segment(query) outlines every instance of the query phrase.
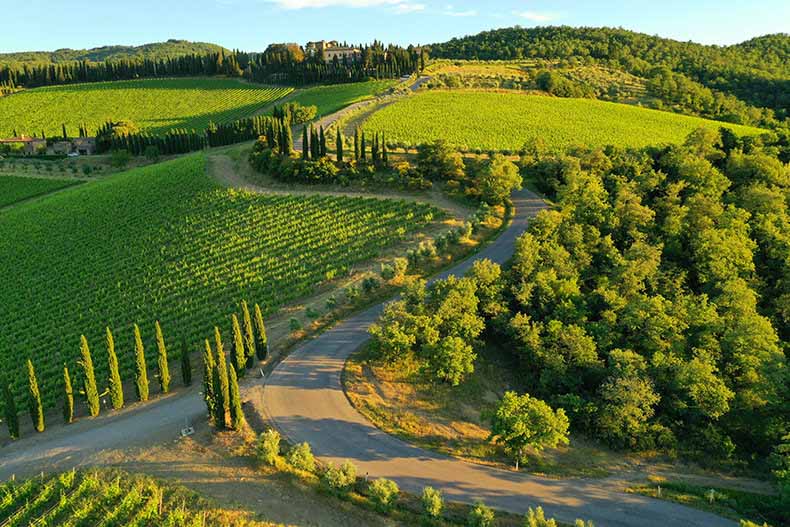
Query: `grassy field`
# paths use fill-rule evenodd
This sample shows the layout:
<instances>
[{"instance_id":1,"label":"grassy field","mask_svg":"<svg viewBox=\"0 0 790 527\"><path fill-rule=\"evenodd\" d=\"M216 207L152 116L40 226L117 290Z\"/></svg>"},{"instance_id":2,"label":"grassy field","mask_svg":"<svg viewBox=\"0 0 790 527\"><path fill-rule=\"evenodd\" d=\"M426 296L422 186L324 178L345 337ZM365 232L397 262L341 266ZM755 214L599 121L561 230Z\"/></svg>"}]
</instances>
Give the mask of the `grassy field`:
<instances>
[{"instance_id":1,"label":"grassy field","mask_svg":"<svg viewBox=\"0 0 790 527\"><path fill-rule=\"evenodd\" d=\"M383 80L381 81L374 81L313 87L302 90L289 100L307 106L315 104L318 108L318 117L336 112L344 107L357 102L368 99L394 85L398 82L394 80Z\"/></svg>"},{"instance_id":2,"label":"grassy field","mask_svg":"<svg viewBox=\"0 0 790 527\"><path fill-rule=\"evenodd\" d=\"M626 105L586 99L573 99L526 95L517 93L477 91L473 90L451 91L442 90L419 93L388 106L373 115L364 125L369 132L385 132L388 142L400 142L411 145L442 138L459 147L501 150L505 149L516 150L532 139L540 137L551 147L559 149L572 145L640 147L652 144L682 142L689 133L699 127L714 127L727 126L740 135L761 133L759 129L735 125Z\"/></svg>"},{"instance_id":3,"label":"grassy field","mask_svg":"<svg viewBox=\"0 0 790 527\"><path fill-rule=\"evenodd\" d=\"M10 137L15 129L20 134L58 136L62 134L61 125L66 124L69 135L77 135L79 124L85 124L91 134L108 120L130 120L141 129L156 133L175 128L204 129L210 121L219 122L230 121L253 114L256 110L289 93L291 88L274 88L249 84L234 79L154 79L95 83L38 88L21 92L8 97L0 98L0 137Z\"/></svg>"},{"instance_id":4,"label":"grassy field","mask_svg":"<svg viewBox=\"0 0 790 527\"><path fill-rule=\"evenodd\" d=\"M172 527L217 527L229 525L244 527L273 527L272 523L255 521L249 513L221 508L182 486L159 482L147 476L132 475L121 471L91 470L39 476L23 481L10 481L0 485L0 516L5 527L35 525L49 526L60 525L88 525L106 527L115 526L119 527L153 525Z\"/></svg>"},{"instance_id":5,"label":"grassy field","mask_svg":"<svg viewBox=\"0 0 790 527\"><path fill-rule=\"evenodd\" d=\"M0 175L0 208L34 197L42 195L79 183L80 181L60 179L50 179L32 178L9 175Z\"/></svg>"},{"instance_id":6,"label":"grassy field","mask_svg":"<svg viewBox=\"0 0 790 527\"><path fill-rule=\"evenodd\" d=\"M0 284L0 351L0 368L13 380L15 393L21 398L27 387L21 356L34 358L48 407L60 396L60 372L64 362L73 366L79 354L79 336L85 334L93 346L98 378L105 379L104 325L114 328L122 367L128 372L133 362L132 323L141 325L152 367L156 360L153 345L153 323L160 319L169 345L176 351L183 336L194 351L218 324L229 337L229 317L242 299L259 303L268 315L282 304L311 293L319 283L345 274L352 265L380 254L381 250L439 217L440 212L428 205L405 201L321 196L260 195L219 187L206 173L204 156L196 155L111 176L6 211L0 217L0 267L11 271Z\"/></svg>"}]
</instances>

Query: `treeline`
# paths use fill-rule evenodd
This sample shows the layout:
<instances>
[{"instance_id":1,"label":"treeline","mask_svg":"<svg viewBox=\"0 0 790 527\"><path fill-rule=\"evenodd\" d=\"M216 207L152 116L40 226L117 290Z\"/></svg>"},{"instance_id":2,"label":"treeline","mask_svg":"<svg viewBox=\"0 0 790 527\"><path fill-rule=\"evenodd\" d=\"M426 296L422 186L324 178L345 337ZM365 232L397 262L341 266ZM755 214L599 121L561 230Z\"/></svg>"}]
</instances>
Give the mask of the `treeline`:
<instances>
[{"instance_id":1,"label":"treeline","mask_svg":"<svg viewBox=\"0 0 790 527\"><path fill-rule=\"evenodd\" d=\"M75 415L75 401L82 395L88 414L93 418L101 413L101 398L106 394L113 410L121 410L125 404L125 393L113 331L107 326L104 347L106 353L102 357L107 367L107 378L103 379L97 377L91 348L85 336L81 336L78 372L72 372L66 363L58 374L61 378L62 394L62 416L66 424L73 422ZM246 301L241 301L241 322L236 314L232 314L231 360L239 377L243 376L243 369L252 367L255 359L264 360L268 354L268 340L261 309L256 303L252 314ZM40 371L48 374L58 370L47 365L38 370L29 358L27 362L27 406L35 432L43 432L47 426L38 379ZM148 401L151 391L145 345L139 328L136 323L133 327L134 335L134 387L136 399L140 402ZM167 346L160 323L155 321L155 336L157 364L155 377L161 394L170 393L172 380ZM21 435L17 404L10 379L0 377L0 386L5 420L11 439L17 439ZM178 357L181 380L185 387L192 384L192 368L189 349L186 340L182 340ZM238 423L241 418L237 376L231 373L235 397L228 397L228 378L225 370L224 383L215 384L225 388L225 405L231 405L236 412L233 422ZM215 327L215 343L218 355L224 359L224 349L219 329ZM212 387L212 375L218 375L212 370L204 380L204 385ZM207 399L216 395L214 390L204 392ZM212 351L206 339L207 353ZM16 384L23 383L17 379Z\"/></svg>"},{"instance_id":2,"label":"treeline","mask_svg":"<svg viewBox=\"0 0 790 527\"><path fill-rule=\"evenodd\" d=\"M244 78L256 82L300 85L318 83L340 83L361 81L373 78L395 78L415 72L425 60L414 47L404 48L390 45L386 48L378 42L373 45L361 47L360 60L336 60L325 62L318 57L306 57L300 47L300 52L283 51L283 45L271 45L266 52L256 54L238 51L228 52L223 51L162 58L133 58L100 62L87 61L56 63L16 63L0 65L0 87L9 91L21 87L29 88L52 85L123 80L142 78L161 78L181 76L212 76L219 75Z\"/></svg>"},{"instance_id":3,"label":"treeline","mask_svg":"<svg viewBox=\"0 0 790 527\"><path fill-rule=\"evenodd\" d=\"M553 60L576 60L582 63L608 65L648 79L654 77L657 68L666 68L708 88L732 95L753 106L772 109L780 120L787 118L790 111L790 59L787 54L788 35L774 35L729 47L707 46L656 37L620 29L604 28L575 28L563 26L527 28L516 27L489 31L429 46L431 56L438 58L504 60L537 58Z\"/></svg>"},{"instance_id":4,"label":"treeline","mask_svg":"<svg viewBox=\"0 0 790 527\"><path fill-rule=\"evenodd\" d=\"M521 388L567 413L571 427L622 449L659 449L687 454L699 460L756 465L764 469L772 451L779 458L790 433L790 398L787 381L787 361L790 241L790 169L786 163L787 147L769 136L741 141L724 128L719 133L702 129L690 135L684 145L636 150L574 150L562 155L547 154L538 142L526 149L519 164L523 174L536 180L557 207L540 213L517 243L511 266L507 270L490 263L476 265L468 277L445 282L427 291L418 288L403 295L403 301L388 307L373 334L379 358L393 364L407 356L422 359L437 382L462 383L474 370L475 349L493 342L519 364ZM458 310L457 316L445 317L449 309Z\"/></svg>"}]
</instances>

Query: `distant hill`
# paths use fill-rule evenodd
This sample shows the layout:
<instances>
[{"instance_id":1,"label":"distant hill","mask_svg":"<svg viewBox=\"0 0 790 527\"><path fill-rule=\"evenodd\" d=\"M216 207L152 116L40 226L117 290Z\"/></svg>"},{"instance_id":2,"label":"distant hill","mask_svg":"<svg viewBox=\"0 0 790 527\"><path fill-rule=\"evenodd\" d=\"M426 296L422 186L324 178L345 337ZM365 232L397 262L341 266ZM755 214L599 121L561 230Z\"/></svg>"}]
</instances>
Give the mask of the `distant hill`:
<instances>
[{"instance_id":1,"label":"distant hill","mask_svg":"<svg viewBox=\"0 0 790 527\"><path fill-rule=\"evenodd\" d=\"M215 44L172 39L164 42L146 44L139 46L125 46L121 45L105 46L90 49L76 50L66 48L53 51L35 51L0 54L0 64L37 63L59 63L79 61L99 62L120 60L134 58L163 59L195 54L201 55L209 53L216 53L221 50L227 53L227 49Z\"/></svg>"},{"instance_id":2,"label":"distant hill","mask_svg":"<svg viewBox=\"0 0 790 527\"><path fill-rule=\"evenodd\" d=\"M569 60L605 64L645 78L653 77L659 68L669 69L709 88L733 95L752 105L774 109L781 119L790 112L790 34L765 35L734 46L714 46L674 40L616 28L602 28L558 26L527 28L515 26L458 38L429 46L432 57L455 59L509 60L538 58L554 60Z\"/></svg>"}]
</instances>

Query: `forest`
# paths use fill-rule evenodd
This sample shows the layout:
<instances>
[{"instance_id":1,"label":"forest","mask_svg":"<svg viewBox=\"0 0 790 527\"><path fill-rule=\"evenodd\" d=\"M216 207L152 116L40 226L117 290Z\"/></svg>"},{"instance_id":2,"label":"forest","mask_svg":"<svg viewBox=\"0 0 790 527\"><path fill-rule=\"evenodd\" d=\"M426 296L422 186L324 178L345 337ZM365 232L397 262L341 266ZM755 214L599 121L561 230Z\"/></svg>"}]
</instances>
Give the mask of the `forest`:
<instances>
[{"instance_id":1,"label":"forest","mask_svg":"<svg viewBox=\"0 0 790 527\"><path fill-rule=\"evenodd\" d=\"M518 363L522 390L567 414L571 428L620 449L674 452L706 462L765 468L790 439L786 347L790 325L790 274L790 237L788 148L766 135L759 141L739 139L730 132L701 129L692 133L682 145L625 149L613 147L573 149L563 154L549 153L537 140L524 150L519 163L521 174L538 186L557 207L540 213L517 243L513 260L507 268L480 261L466 277L444 280L429 288L415 287L390 306L372 331L374 355L386 363L418 360L437 383L459 384L474 374L475 357L481 346L495 346Z\"/></svg>"},{"instance_id":2,"label":"forest","mask_svg":"<svg viewBox=\"0 0 790 527\"><path fill-rule=\"evenodd\" d=\"M705 97L717 93L734 96L754 107L772 109L779 120L785 119L790 111L790 65L787 58L790 47L790 36L778 34L759 37L734 46L720 47L677 41L615 28L596 28L546 27L524 28L516 27L494 30L431 45L429 54L434 58L500 60L527 59L543 59L607 65L670 87L672 83L666 81L667 71L686 78L681 83L697 85L688 95L694 98Z\"/></svg>"}]
</instances>

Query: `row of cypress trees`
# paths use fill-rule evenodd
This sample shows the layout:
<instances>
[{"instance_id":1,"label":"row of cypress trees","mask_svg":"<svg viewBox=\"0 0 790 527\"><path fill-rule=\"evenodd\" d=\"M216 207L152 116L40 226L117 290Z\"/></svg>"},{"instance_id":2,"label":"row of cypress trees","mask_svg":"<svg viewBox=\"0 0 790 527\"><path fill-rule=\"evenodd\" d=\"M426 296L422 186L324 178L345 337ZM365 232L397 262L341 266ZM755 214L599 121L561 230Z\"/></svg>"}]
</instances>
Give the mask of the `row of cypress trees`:
<instances>
[{"instance_id":1,"label":"row of cypress trees","mask_svg":"<svg viewBox=\"0 0 790 527\"><path fill-rule=\"evenodd\" d=\"M244 376L246 370L254 365L255 359L264 360L268 354L268 340L261 310L258 304L254 304L254 319L251 315L246 301L241 301L242 314L241 321L236 313L231 316L232 334L230 358L226 354L219 327L214 327L214 349L208 339L205 340L205 349L203 357L203 392L209 415L217 429L226 429L239 430L244 422L238 379Z\"/></svg>"},{"instance_id":2,"label":"row of cypress trees","mask_svg":"<svg viewBox=\"0 0 790 527\"><path fill-rule=\"evenodd\" d=\"M100 398L107 394L113 409L118 410L124 406L124 395L114 337L111 329L106 327L106 345L108 372L107 387L104 393L99 392L91 351L86 337L81 335L79 368L81 391L85 398L89 414L94 418L100 414ZM149 398L149 388L148 371L143 343L139 326L134 324L135 355L135 392L138 400L145 403ZM45 419L42 400L35 369L32 361L27 359L28 385L28 402L30 415L36 432L45 431ZM161 393L169 393L171 384L167 349L160 323L155 321L155 336L158 356L157 365L157 377ZM4 400L5 418L10 436L15 439L19 437L19 424L16 404L10 384L4 380L2 384L2 395ZM68 366L64 364L63 371L64 396L62 409L64 421L69 424L74 420L75 394L72 379ZM180 356L182 380L185 386L191 385L191 365L186 341L182 339L182 347Z\"/></svg>"}]
</instances>

